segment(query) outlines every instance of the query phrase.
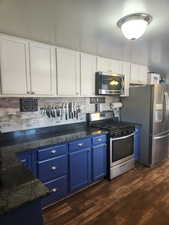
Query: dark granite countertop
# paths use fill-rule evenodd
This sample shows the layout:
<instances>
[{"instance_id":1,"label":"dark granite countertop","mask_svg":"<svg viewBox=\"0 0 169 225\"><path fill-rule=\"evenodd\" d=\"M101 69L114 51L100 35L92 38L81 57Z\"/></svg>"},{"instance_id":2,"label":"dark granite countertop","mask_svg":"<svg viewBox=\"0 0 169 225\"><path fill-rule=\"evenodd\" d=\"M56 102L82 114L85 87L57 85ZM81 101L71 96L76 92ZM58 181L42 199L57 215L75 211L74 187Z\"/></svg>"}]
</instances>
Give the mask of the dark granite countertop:
<instances>
[{"instance_id":1,"label":"dark granite countertop","mask_svg":"<svg viewBox=\"0 0 169 225\"><path fill-rule=\"evenodd\" d=\"M88 127L84 124L82 125L73 125L61 126L58 128L44 128L25 131L14 132L0 135L0 151L2 164L1 165L0 190L0 214L6 213L13 209L17 208L27 203L42 197L48 194L49 190L41 182L41 181L34 177L32 173L17 159L16 154L20 152L28 150L29 151L42 147L57 144L63 143L82 138L89 136L93 136L108 132L102 130Z\"/></svg>"}]
</instances>

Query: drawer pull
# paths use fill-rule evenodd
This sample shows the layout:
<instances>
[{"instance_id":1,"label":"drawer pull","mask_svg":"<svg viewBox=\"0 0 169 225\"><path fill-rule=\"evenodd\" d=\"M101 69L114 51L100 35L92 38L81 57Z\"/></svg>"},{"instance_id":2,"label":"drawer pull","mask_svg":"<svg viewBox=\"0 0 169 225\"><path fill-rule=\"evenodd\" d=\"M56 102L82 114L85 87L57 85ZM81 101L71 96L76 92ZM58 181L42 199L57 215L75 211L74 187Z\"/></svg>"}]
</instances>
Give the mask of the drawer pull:
<instances>
[{"instance_id":1,"label":"drawer pull","mask_svg":"<svg viewBox=\"0 0 169 225\"><path fill-rule=\"evenodd\" d=\"M56 150L51 150L51 153L54 154L56 153Z\"/></svg>"},{"instance_id":2,"label":"drawer pull","mask_svg":"<svg viewBox=\"0 0 169 225\"><path fill-rule=\"evenodd\" d=\"M57 188L54 188L50 191L55 192L59 191L58 190Z\"/></svg>"},{"instance_id":3,"label":"drawer pull","mask_svg":"<svg viewBox=\"0 0 169 225\"><path fill-rule=\"evenodd\" d=\"M78 146L80 147L84 145L83 143L79 143Z\"/></svg>"},{"instance_id":4,"label":"drawer pull","mask_svg":"<svg viewBox=\"0 0 169 225\"><path fill-rule=\"evenodd\" d=\"M100 138L96 140L101 141L103 140Z\"/></svg>"},{"instance_id":5,"label":"drawer pull","mask_svg":"<svg viewBox=\"0 0 169 225\"><path fill-rule=\"evenodd\" d=\"M52 166L51 168L52 170L56 170L58 168L56 166Z\"/></svg>"}]
</instances>

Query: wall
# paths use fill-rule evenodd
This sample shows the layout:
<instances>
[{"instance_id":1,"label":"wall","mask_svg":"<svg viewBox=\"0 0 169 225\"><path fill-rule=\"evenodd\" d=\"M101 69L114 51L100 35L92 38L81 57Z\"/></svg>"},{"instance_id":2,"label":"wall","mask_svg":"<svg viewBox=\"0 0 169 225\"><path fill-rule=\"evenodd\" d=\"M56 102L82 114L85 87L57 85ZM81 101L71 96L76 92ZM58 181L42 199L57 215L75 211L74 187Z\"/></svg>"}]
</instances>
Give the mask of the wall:
<instances>
[{"instance_id":1,"label":"wall","mask_svg":"<svg viewBox=\"0 0 169 225\"><path fill-rule=\"evenodd\" d=\"M2 132L6 132L18 130L22 130L43 127L54 126L64 124L68 124L73 123L82 122L86 121L86 113L93 112L95 111L95 105L91 104L90 103L90 98L40 98L38 102L38 108L39 108L37 112L20 112L19 98L0 98L0 131ZM78 121L77 119L65 120L66 119L60 120L59 120L55 118L49 118L45 115L43 115L40 109L46 105L46 106L50 105L54 106L59 104L60 105L69 102L74 102L80 104L81 110ZM101 104L101 110L110 110L110 103L119 101L119 99L114 97L106 97L106 102L105 104Z\"/></svg>"}]
</instances>

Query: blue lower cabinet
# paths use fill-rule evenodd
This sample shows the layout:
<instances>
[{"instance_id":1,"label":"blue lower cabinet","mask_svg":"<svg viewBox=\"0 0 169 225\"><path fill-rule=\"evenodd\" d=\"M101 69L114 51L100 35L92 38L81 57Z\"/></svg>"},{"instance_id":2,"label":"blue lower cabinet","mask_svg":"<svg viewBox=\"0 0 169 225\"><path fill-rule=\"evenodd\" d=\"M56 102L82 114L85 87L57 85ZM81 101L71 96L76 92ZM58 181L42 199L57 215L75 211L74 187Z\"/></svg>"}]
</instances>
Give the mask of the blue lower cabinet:
<instances>
[{"instance_id":1,"label":"blue lower cabinet","mask_svg":"<svg viewBox=\"0 0 169 225\"><path fill-rule=\"evenodd\" d=\"M92 179L95 181L100 179L104 177L105 175L106 177L107 163L107 145L105 144L101 144L103 145L93 146L92 151Z\"/></svg>"},{"instance_id":2,"label":"blue lower cabinet","mask_svg":"<svg viewBox=\"0 0 169 225\"><path fill-rule=\"evenodd\" d=\"M67 155L62 155L64 156L61 156L48 160L38 162L38 166L37 171L38 177L42 182L46 182L52 180L56 178L64 175L67 174L68 170L68 160Z\"/></svg>"},{"instance_id":3,"label":"blue lower cabinet","mask_svg":"<svg viewBox=\"0 0 169 225\"><path fill-rule=\"evenodd\" d=\"M140 159L141 145L141 126L136 126L135 130L134 143L134 157L136 161L139 161Z\"/></svg>"},{"instance_id":4,"label":"blue lower cabinet","mask_svg":"<svg viewBox=\"0 0 169 225\"><path fill-rule=\"evenodd\" d=\"M46 147L37 150L37 157L38 161L41 161L56 157L58 156L67 154L67 144L62 144L60 145L55 145L51 146L44 148Z\"/></svg>"},{"instance_id":5,"label":"blue lower cabinet","mask_svg":"<svg viewBox=\"0 0 169 225\"><path fill-rule=\"evenodd\" d=\"M32 170L32 156L31 152L19 152L21 153L17 153L17 156L24 165L31 170Z\"/></svg>"},{"instance_id":6,"label":"blue lower cabinet","mask_svg":"<svg viewBox=\"0 0 169 225\"><path fill-rule=\"evenodd\" d=\"M83 188L95 181L102 179L106 176L107 166L107 136L104 134L94 136L80 139L63 144L50 146L29 151L23 152L18 154L18 158L32 171L34 175L42 181L50 190L50 194L41 200L42 207L52 204L66 196Z\"/></svg>"},{"instance_id":7,"label":"blue lower cabinet","mask_svg":"<svg viewBox=\"0 0 169 225\"><path fill-rule=\"evenodd\" d=\"M87 149L82 149L78 151L72 152L69 155L69 179L70 191L72 192L77 190L83 187L91 182L91 148L85 148Z\"/></svg>"},{"instance_id":8,"label":"blue lower cabinet","mask_svg":"<svg viewBox=\"0 0 169 225\"><path fill-rule=\"evenodd\" d=\"M50 204L54 203L58 200L64 197L68 194L68 189L67 176L62 176L64 177L60 177L56 179L46 183L45 184L49 189L50 190L50 194L41 201L42 207L44 207Z\"/></svg>"}]
</instances>

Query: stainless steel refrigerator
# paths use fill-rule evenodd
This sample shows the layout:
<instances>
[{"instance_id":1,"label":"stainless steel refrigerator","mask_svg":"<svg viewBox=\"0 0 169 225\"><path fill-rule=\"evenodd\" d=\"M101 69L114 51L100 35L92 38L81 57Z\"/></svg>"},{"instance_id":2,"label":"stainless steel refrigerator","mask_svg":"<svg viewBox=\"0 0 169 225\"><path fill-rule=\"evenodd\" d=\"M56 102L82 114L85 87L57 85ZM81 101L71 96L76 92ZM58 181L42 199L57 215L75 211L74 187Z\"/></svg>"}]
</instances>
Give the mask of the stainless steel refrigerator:
<instances>
[{"instance_id":1,"label":"stainless steel refrigerator","mask_svg":"<svg viewBox=\"0 0 169 225\"><path fill-rule=\"evenodd\" d=\"M169 146L169 85L146 85L148 86L132 87L130 89L130 94L128 98L122 99L123 106L121 110L121 119L124 121L128 121L141 124L142 125L141 134L141 143L140 162L148 166L153 166L164 159L168 158Z\"/></svg>"}]
</instances>

